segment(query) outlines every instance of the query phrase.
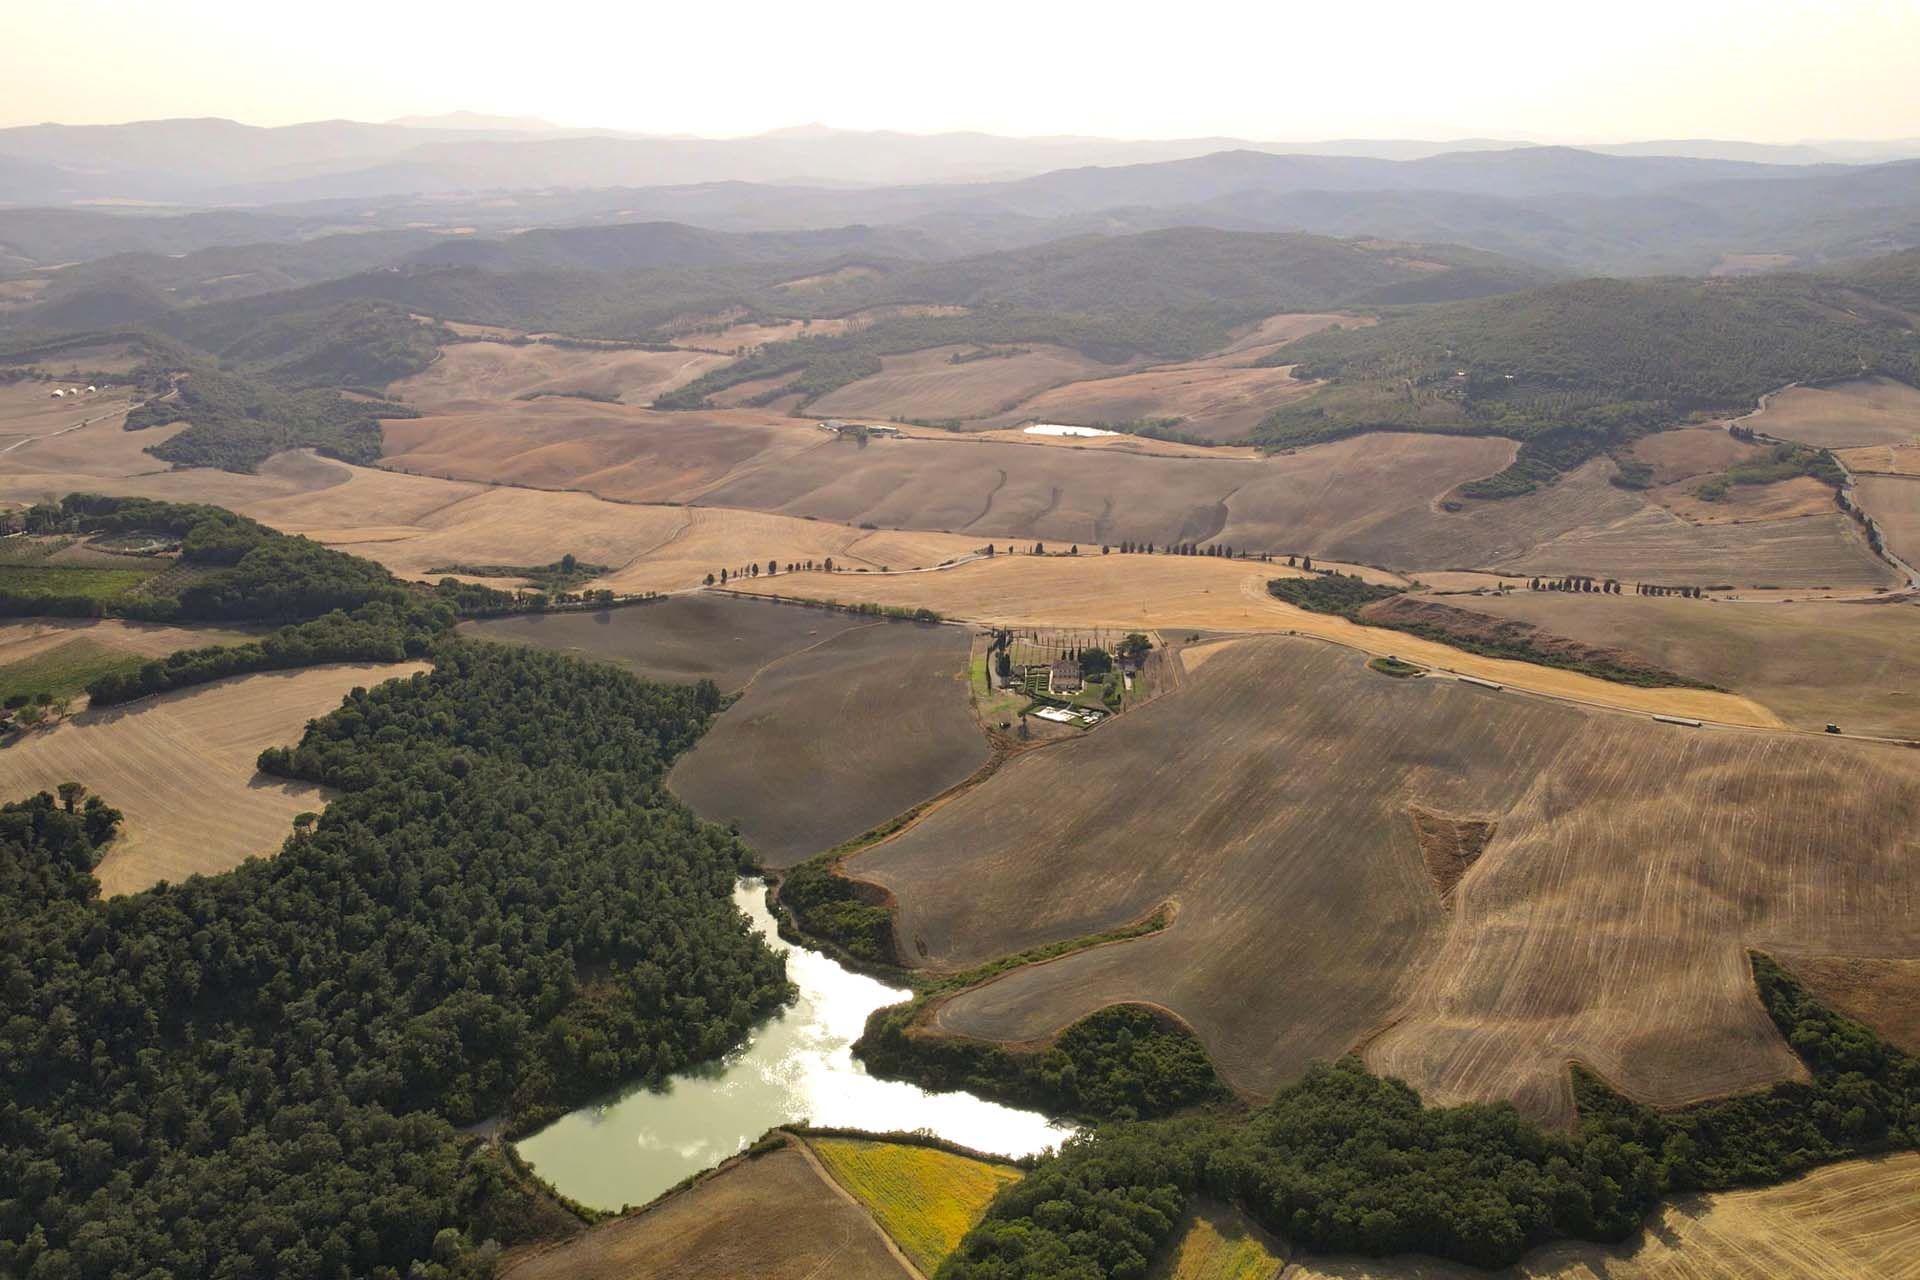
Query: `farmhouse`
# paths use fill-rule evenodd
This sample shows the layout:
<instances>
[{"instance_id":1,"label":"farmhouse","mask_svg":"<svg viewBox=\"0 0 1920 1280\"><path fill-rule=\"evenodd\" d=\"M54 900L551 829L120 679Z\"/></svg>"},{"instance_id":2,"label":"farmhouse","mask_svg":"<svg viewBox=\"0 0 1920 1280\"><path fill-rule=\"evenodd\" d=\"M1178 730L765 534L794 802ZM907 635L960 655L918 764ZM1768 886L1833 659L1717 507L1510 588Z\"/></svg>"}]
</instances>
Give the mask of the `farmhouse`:
<instances>
[{"instance_id":1,"label":"farmhouse","mask_svg":"<svg viewBox=\"0 0 1920 1280\"><path fill-rule=\"evenodd\" d=\"M1083 677L1079 663L1072 659L1061 659L1053 664L1050 670L1049 683L1049 691L1056 694L1079 692L1083 687Z\"/></svg>"}]
</instances>

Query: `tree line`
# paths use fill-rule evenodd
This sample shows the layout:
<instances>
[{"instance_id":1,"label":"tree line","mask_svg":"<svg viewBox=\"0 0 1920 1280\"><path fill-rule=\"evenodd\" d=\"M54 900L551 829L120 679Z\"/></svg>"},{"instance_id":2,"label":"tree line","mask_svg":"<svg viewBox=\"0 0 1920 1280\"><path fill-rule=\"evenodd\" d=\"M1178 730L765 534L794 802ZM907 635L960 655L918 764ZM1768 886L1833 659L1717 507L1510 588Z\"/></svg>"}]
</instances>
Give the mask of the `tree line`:
<instances>
[{"instance_id":1,"label":"tree line","mask_svg":"<svg viewBox=\"0 0 1920 1280\"><path fill-rule=\"evenodd\" d=\"M1406 1084L1370 1074L1356 1057L1318 1066L1244 1119L1199 1113L1151 1123L1114 1125L1081 1134L1000 1195L939 1272L939 1280L1089 1280L1143 1277L1171 1240L1196 1193L1224 1200L1296 1245L1322 1251L1376 1255L1415 1251L1484 1267L1511 1265L1530 1247L1565 1238L1614 1243L1634 1233L1663 1195L1778 1183L1831 1160L1920 1146L1920 1064L1859 1024L1823 1008L1766 956L1752 958L1758 991L1776 1027L1806 1065L1811 1079L1665 1113L1641 1107L1574 1067L1578 1125L1572 1134L1540 1128L1505 1103L1428 1108Z\"/></svg>"}]
</instances>

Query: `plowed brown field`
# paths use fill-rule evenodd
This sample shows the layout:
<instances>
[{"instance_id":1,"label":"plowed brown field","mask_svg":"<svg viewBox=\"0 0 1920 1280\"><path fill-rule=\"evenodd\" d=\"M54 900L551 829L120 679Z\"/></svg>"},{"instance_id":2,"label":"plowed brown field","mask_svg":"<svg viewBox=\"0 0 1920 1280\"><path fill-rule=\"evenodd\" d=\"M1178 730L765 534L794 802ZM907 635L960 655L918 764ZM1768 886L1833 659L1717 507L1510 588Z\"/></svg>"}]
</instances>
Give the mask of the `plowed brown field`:
<instances>
[{"instance_id":1,"label":"plowed brown field","mask_svg":"<svg viewBox=\"0 0 1920 1280\"><path fill-rule=\"evenodd\" d=\"M1298 1074L1310 1060L1362 1045L1373 1068L1406 1079L1435 1102L1506 1098L1546 1121L1571 1116L1566 1060L1583 1060L1633 1097L1665 1106L1799 1076L1800 1068L1753 996L1748 946L1920 955L1920 757L1900 749L1773 734L1691 730L1433 680L1389 680L1367 671L1356 656L1305 640L1249 639L1213 654L1184 687L1086 736L1021 758L895 838L851 858L846 870L895 894L901 952L942 970L1132 921L1171 898L1181 909L1164 932L1015 971L940 1007L938 1026L1003 1042L1044 1037L1107 1003L1142 1000L1186 1018L1236 1086L1264 1093ZM1425 868L1408 805L1436 814L1495 821L1495 835L1443 906Z\"/></svg>"},{"instance_id":2,"label":"plowed brown field","mask_svg":"<svg viewBox=\"0 0 1920 1280\"><path fill-rule=\"evenodd\" d=\"M608 1221L563 1243L504 1259L503 1280L719 1280L750 1276L774 1280L907 1280L911 1275L867 1212L816 1168L807 1155L792 1147L733 1165L650 1208Z\"/></svg>"},{"instance_id":3,"label":"plowed brown field","mask_svg":"<svg viewBox=\"0 0 1920 1280\"><path fill-rule=\"evenodd\" d=\"M1737 440L1723 426L1698 426L1660 432L1643 438L1632 447L1628 456L1653 467L1652 483L1662 485L1724 471L1728 467L1761 451L1761 446Z\"/></svg>"},{"instance_id":4,"label":"plowed brown field","mask_svg":"<svg viewBox=\"0 0 1920 1280\"><path fill-rule=\"evenodd\" d=\"M1762 1280L1913 1280L1920 1275L1920 1215L1912 1211L1920 1190L1920 1156L1906 1153L1821 1168L1786 1186L1684 1197L1667 1203L1644 1231L1622 1245L1556 1244L1530 1253L1519 1266L1491 1272L1412 1257L1379 1260L1319 1259L1294 1263L1284 1273L1285 1280Z\"/></svg>"},{"instance_id":5,"label":"plowed brown field","mask_svg":"<svg viewBox=\"0 0 1920 1280\"><path fill-rule=\"evenodd\" d=\"M85 714L27 737L0 755L0 793L12 800L68 780L79 781L126 815L123 827L96 870L104 895L134 892L160 881L227 870L252 856L272 857L286 838L294 814L323 807L325 793L314 785L269 778L256 772L255 761L262 748L297 741L307 720L332 710L349 689L425 669L419 664L339 665L246 676Z\"/></svg>"},{"instance_id":6,"label":"plowed brown field","mask_svg":"<svg viewBox=\"0 0 1920 1280\"><path fill-rule=\"evenodd\" d=\"M672 791L710 821L738 821L740 833L768 865L786 867L853 837L966 779L989 759L988 745L971 716L966 681L970 636L961 628L880 621L835 635L772 663L755 676L746 693L674 767L667 780Z\"/></svg>"},{"instance_id":7,"label":"plowed brown field","mask_svg":"<svg viewBox=\"0 0 1920 1280\"><path fill-rule=\"evenodd\" d=\"M1920 1054L1920 959L1895 959L1853 956L1781 955L1776 957L1826 1005L1863 1023L1908 1054Z\"/></svg>"}]
</instances>

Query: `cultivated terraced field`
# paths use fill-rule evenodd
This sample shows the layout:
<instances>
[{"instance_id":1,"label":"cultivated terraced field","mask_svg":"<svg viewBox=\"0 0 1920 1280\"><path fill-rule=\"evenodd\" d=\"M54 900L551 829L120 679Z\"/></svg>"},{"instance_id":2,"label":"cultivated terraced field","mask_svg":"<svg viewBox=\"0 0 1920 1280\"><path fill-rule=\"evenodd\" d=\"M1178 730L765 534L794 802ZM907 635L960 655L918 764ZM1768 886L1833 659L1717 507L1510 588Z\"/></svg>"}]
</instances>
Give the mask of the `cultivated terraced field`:
<instances>
[{"instance_id":1,"label":"cultivated terraced field","mask_svg":"<svg viewBox=\"0 0 1920 1280\"><path fill-rule=\"evenodd\" d=\"M740 833L769 865L786 867L853 837L962 781L988 761L989 747L971 715L966 681L970 636L961 628L883 621L841 633L761 669L745 694L669 773L668 786L696 812L713 821L738 821Z\"/></svg>"},{"instance_id":2,"label":"cultivated terraced field","mask_svg":"<svg viewBox=\"0 0 1920 1280\"><path fill-rule=\"evenodd\" d=\"M1920 956L1920 758L1908 751L1811 737L1690 730L1441 681L1388 679L1368 672L1354 655L1308 641L1266 637L1217 651L1182 689L1086 736L1024 756L895 838L851 858L847 870L894 893L902 953L940 970L1120 925L1173 900L1179 913L1164 932L1013 972L939 1007L939 1027L1005 1042L1046 1036L1105 1004L1137 1000L1167 1007L1192 1025L1236 1087L1265 1093L1313 1061L1361 1045L1374 1069L1404 1078L1435 1102L1506 1098L1549 1122L1570 1117L1567 1059L1580 1059L1635 1098L1665 1106L1799 1076L1802 1069L1753 998L1747 947ZM1491 821L1495 834L1443 905L1410 806L1434 821Z\"/></svg>"},{"instance_id":3,"label":"cultivated terraced field","mask_svg":"<svg viewBox=\"0 0 1920 1280\"><path fill-rule=\"evenodd\" d=\"M740 690L767 664L856 628L872 626L873 620L848 613L712 594L675 597L655 604L592 612L528 614L462 623L461 632L483 639L530 644L583 657L619 663L645 678L673 682L713 678L723 691Z\"/></svg>"},{"instance_id":4,"label":"cultivated terraced field","mask_svg":"<svg viewBox=\"0 0 1920 1280\"><path fill-rule=\"evenodd\" d=\"M980 1218L996 1192L1023 1175L1013 1166L986 1162L932 1147L852 1138L812 1138L808 1144L836 1181L855 1196L915 1265L929 1276Z\"/></svg>"},{"instance_id":5,"label":"cultivated terraced field","mask_svg":"<svg viewBox=\"0 0 1920 1280\"><path fill-rule=\"evenodd\" d=\"M1920 607L1910 604L1859 604L1816 602L1751 604L1621 596L1518 591L1504 595L1444 597L1446 604L1526 622L1588 644L1625 649L1657 665L1747 695L1794 727L1816 730L1833 721L1849 732L1920 738Z\"/></svg>"},{"instance_id":6,"label":"cultivated terraced field","mask_svg":"<svg viewBox=\"0 0 1920 1280\"><path fill-rule=\"evenodd\" d=\"M1623 1245L1557 1244L1531 1252L1519 1266L1492 1272L1416 1258L1375 1260L1317 1259L1298 1262L1285 1271L1286 1280L1760 1280L1912 1280L1920 1275L1920 1215L1911 1210L1920 1191L1920 1156L1908 1153L1821 1168L1786 1186L1686 1197L1666 1203L1644 1231Z\"/></svg>"},{"instance_id":7,"label":"cultivated terraced field","mask_svg":"<svg viewBox=\"0 0 1920 1280\"><path fill-rule=\"evenodd\" d=\"M562 1243L504 1260L502 1280L713 1280L723 1277L762 1277L771 1280L907 1280L912 1275L896 1256L883 1232L853 1197L831 1182L804 1152L791 1147L734 1164L645 1210L615 1219Z\"/></svg>"},{"instance_id":8,"label":"cultivated terraced field","mask_svg":"<svg viewBox=\"0 0 1920 1280\"><path fill-rule=\"evenodd\" d=\"M969 346L946 346L883 357L881 372L834 390L812 402L807 411L815 415L917 419L925 421L963 420L989 417L1006 411L1042 390L1095 374L1119 372L1125 366L1107 365L1064 347L1022 344L1021 354L954 362L952 358L975 350Z\"/></svg>"},{"instance_id":9,"label":"cultivated terraced field","mask_svg":"<svg viewBox=\"0 0 1920 1280\"><path fill-rule=\"evenodd\" d=\"M628 404L643 404L729 362L727 357L703 352L564 348L538 342L519 344L481 341L447 345L430 368L389 385L389 393L424 410L467 402L511 402L525 395L582 392L616 398Z\"/></svg>"},{"instance_id":10,"label":"cultivated terraced field","mask_svg":"<svg viewBox=\"0 0 1920 1280\"><path fill-rule=\"evenodd\" d=\"M1559 697L1632 710L1690 715L1731 724L1777 728L1780 718L1750 699L1732 694L1686 689L1645 689L1524 662L1475 655L1405 633L1364 626L1339 616L1305 611L1272 598L1266 583L1297 572L1283 565L1203 557L1084 555L1078 556L998 556L931 573L880 575L801 573L756 581L750 590L794 597L929 608L946 616L997 625L1181 632L1294 632L1329 639L1372 655L1394 655L1427 665Z\"/></svg>"},{"instance_id":11,"label":"cultivated terraced field","mask_svg":"<svg viewBox=\"0 0 1920 1280\"><path fill-rule=\"evenodd\" d=\"M349 690L424 669L423 664L350 664L250 675L80 715L47 730L30 734L0 756L0 790L10 800L74 779L124 813L126 822L96 870L105 895L134 892L161 880L180 881L192 874L226 871L251 856L273 856L288 835L294 814L323 807L326 793L312 784L267 778L256 771L255 760L263 748L297 741L307 721L334 709Z\"/></svg>"},{"instance_id":12,"label":"cultivated terraced field","mask_svg":"<svg viewBox=\"0 0 1920 1280\"><path fill-rule=\"evenodd\" d=\"M1742 420L1743 424L1768 435L1826 448L1909 443L1920 433L1920 391L1886 378L1867 378L1823 388L1796 387L1769 396L1764 409Z\"/></svg>"}]
</instances>

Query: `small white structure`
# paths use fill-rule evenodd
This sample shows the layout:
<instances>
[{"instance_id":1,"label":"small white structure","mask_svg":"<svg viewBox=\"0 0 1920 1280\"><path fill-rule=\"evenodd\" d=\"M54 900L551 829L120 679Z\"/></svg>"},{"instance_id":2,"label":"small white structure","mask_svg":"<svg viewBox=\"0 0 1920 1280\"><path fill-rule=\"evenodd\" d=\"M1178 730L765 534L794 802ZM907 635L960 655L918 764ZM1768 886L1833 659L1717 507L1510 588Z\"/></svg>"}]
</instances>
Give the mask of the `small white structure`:
<instances>
[{"instance_id":1,"label":"small white structure","mask_svg":"<svg viewBox=\"0 0 1920 1280\"><path fill-rule=\"evenodd\" d=\"M1025 434L1059 437L1094 437L1113 436L1121 433L1105 429L1091 427L1057 424L1037 423L1024 428Z\"/></svg>"},{"instance_id":2,"label":"small white structure","mask_svg":"<svg viewBox=\"0 0 1920 1280\"><path fill-rule=\"evenodd\" d=\"M52 398L63 398L66 396L66 392L62 389L55 389L51 394Z\"/></svg>"},{"instance_id":3,"label":"small white structure","mask_svg":"<svg viewBox=\"0 0 1920 1280\"><path fill-rule=\"evenodd\" d=\"M90 384L86 388L87 393L95 393L98 388L94 385Z\"/></svg>"}]
</instances>

